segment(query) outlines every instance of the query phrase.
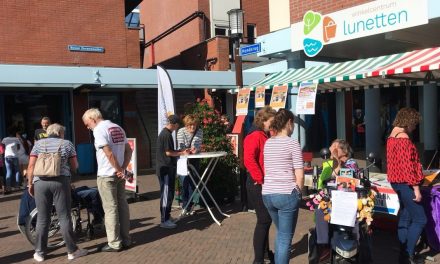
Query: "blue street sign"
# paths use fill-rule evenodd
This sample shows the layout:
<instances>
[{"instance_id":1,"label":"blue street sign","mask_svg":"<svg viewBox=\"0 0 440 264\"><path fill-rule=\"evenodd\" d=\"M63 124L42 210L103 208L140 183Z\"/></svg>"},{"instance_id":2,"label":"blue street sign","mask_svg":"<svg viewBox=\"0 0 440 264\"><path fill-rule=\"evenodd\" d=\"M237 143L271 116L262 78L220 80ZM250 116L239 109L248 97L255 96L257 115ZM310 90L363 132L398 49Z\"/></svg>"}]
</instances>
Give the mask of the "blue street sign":
<instances>
[{"instance_id":1,"label":"blue street sign","mask_svg":"<svg viewBox=\"0 0 440 264\"><path fill-rule=\"evenodd\" d=\"M102 47L92 46L88 46L72 45L68 45L68 47L69 51L82 52L89 52L104 53L105 51L106 50Z\"/></svg>"},{"instance_id":2,"label":"blue street sign","mask_svg":"<svg viewBox=\"0 0 440 264\"><path fill-rule=\"evenodd\" d=\"M241 56L245 56L261 52L261 43L257 43L255 44L249 45L244 47L240 47L240 54Z\"/></svg>"}]
</instances>

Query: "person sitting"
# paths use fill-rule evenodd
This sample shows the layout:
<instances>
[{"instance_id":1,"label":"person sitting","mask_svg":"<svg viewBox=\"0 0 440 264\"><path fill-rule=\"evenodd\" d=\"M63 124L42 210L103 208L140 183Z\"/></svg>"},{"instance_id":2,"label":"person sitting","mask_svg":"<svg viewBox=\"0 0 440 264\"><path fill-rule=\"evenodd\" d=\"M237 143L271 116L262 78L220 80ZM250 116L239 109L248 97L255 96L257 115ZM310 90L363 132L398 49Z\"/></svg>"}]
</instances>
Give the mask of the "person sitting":
<instances>
[{"instance_id":1,"label":"person sitting","mask_svg":"<svg viewBox=\"0 0 440 264\"><path fill-rule=\"evenodd\" d=\"M348 169L352 171L354 177L356 177L359 170L357 163L352 157L353 152L348 142L342 139L335 139L329 148L331 155L329 160L323 162L323 169L318 181L318 189L322 189L326 187L326 183L335 179L335 177L339 175L341 168ZM315 211L315 223L317 239L318 249L320 253L320 262L330 257L329 238L329 223L324 220L324 213L320 208Z\"/></svg>"}]
</instances>

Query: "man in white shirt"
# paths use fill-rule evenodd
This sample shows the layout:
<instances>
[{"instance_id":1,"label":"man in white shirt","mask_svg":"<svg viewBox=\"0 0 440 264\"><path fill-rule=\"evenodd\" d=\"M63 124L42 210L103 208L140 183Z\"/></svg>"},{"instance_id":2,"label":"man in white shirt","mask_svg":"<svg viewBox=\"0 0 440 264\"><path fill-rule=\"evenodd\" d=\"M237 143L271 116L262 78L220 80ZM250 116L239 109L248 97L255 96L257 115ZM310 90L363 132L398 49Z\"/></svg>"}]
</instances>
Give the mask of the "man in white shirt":
<instances>
[{"instance_id":1,"label":"man in white shirt","mask_svg":"<svg viewBox=\"0 0 440 264\"><path fill-rule=\"evenodd\" d=\"M127 141L125 132L119 125L115 124L108 120L104 120L100 111L96 107L86 111L82 117L84 124L88 129L92 130L95 140L96 155L98 167L97 178L97 183L102 202L105 215L105 224L108 243L98 250L108 252L118 252L125 248L129 247L131 243L129 232L130 227L129 224L130 219L129 212L129 208L125 194L125 171L131 158L132 151Z\"/></svg>"}]
</instances>

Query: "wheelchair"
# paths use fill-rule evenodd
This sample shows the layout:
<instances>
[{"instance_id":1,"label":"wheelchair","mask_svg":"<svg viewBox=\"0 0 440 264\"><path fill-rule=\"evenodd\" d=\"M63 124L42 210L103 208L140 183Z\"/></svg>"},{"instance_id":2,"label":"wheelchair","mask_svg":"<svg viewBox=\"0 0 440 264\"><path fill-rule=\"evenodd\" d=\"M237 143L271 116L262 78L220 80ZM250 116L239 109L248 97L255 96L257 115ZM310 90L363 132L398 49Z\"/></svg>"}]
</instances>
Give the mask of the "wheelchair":
<instances>
[{"instance_id":1,"label":"wheelchair","mask_svg":"<svg viewBox=\"0 0 440 264\"><path fill-rule=\"evenodd\" d=\"M75 234L78 237L84 232L89 240L93 238L95 233L95 229L92 223L90 214L92 214L85 200L72 194L72 200L71 217L72 227ZM62 235L60 231L61 228L57 213L54 206L52 206L48 234L48 241L47 248L55 248L63 246L65 243L63 239ZM20 230L31 244L35 246L36 238L36 228L38 211L35 207L31 212L27 218L24 230ZM82 218L82 215L85 215L85 219ZM81 214L84 209L85 213ZM85 225L85 228L82 227Z\"/></svg>"}]
</instances>

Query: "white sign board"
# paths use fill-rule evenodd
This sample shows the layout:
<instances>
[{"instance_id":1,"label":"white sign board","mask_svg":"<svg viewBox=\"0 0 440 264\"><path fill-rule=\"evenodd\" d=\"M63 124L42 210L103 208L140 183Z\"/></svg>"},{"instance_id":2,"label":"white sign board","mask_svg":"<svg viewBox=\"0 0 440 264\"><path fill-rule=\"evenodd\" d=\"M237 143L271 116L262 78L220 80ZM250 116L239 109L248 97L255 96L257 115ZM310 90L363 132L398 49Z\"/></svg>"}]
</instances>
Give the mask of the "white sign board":
<instances>
[{"instance_id":1,"label":"white sign board","mask_svg":"<svg viewBox=\"0 0 440 264\"><path fill-rule=\"evenodd\" d=\"M131 183L127 181L126 180L125 186L125 190L129 191L136 192L137 180L137 155L136 138L127 138L129 144L132 150L132 154L131 159L127 167L127 170L132 172L133 174L133 180Z\"/></svg>"},{"instance_id":2,"label":"white sign board","mask_svg":"<svg viewBox=\"0 0 440 264\"><path fill-rule=\"evenodd\" d=\"M322 49L325 45L368 36L402 29L422 25L428 23L428 0L382 0L378 1L374 1L325 15L310 10L304 14L303 21L291 25L291 50L294 51L304 50L305 54L310 57L316 56Z\"/></svg>"},{"instance_id":3,"label":"white sign board","mask_svg":"<svg viewBox=\"0 0 440 264\"><path fill-rule=\"evenodd\" d=\"M353 192L337 191L333 190L331 193L331 197L332 203L330 223L339 225L348 226L354 227L356 221L357 209L357 193Z\"/></svg>"},{"instance_id":4,"label":"white sign board","mask_svg":"<svg viewBox=\"0 0 440 264\"><path fill-rule=\"evenodd\" d=\"M392 188L380 187L375 187L375 192L376 190L377 194L375 198L375 203L374 212L384 213L386 214L397 215L400 208L400 204L398 196L394 191Z\"/></svg>"},{"instance_id":5,"label":"white sign board","mask_svg":"<svg viewBox=\"0 0 440 264\"><path fill-rule=\"evenodd\" d=\"M297 115L302 114L314 115L315 113L315 106L316 96L318 85L319 84L309 83L304 83L304 82L300 84L298 91L296 106L296 113Z\"/></svg>"}]
</instances>

